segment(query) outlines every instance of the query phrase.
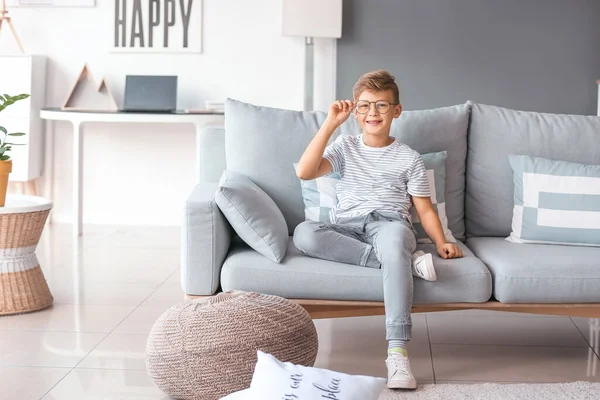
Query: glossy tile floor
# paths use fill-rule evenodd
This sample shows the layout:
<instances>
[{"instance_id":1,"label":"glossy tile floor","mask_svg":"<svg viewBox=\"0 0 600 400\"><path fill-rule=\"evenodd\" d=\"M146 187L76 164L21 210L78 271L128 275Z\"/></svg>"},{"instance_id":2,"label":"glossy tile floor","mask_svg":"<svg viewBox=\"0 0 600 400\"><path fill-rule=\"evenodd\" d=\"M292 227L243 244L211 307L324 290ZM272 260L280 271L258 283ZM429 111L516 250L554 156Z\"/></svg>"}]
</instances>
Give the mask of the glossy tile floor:
<instances>
[{"instance_id":1,"label":"glossy tile floor","mask_svg":"<svg viewBox=\"0 0 600 400\"><path fill-rule=\"evenodd\" d=\"M125 228L86 226L84 234L74 246L69 225L48 225L38 248L37 253L55 299L54 307L40 312L0 318L0 399L167 399L145 373L144 349L148 333L155 319L170 306L184 299L179 284L179 228ZM537 382L600 381L599 352L600 321L580 318L532 316L519 314L472 311L414 315L413 340L409 346L413 370L420 384L439 382ZM385 375L384 361L386 349L383 317L358 318L316 321L320 340L320 349L317 366L354 374Z\"/></svg>"}]
</instances>

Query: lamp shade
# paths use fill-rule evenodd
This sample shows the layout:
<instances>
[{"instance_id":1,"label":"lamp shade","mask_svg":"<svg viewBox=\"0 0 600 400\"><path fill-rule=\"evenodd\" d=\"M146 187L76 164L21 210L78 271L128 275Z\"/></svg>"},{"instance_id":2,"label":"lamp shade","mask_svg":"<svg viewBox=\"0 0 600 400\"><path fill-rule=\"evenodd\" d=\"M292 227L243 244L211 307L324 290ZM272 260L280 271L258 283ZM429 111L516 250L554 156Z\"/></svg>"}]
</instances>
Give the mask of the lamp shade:
<instances>
[{"instance_id":1,"label":"lamp shade","mask_svg":"<svg viewBox=\"0 0 600 400\"><path fill-rule=\"evenodd\" d=\"M342 0L282 0L283 9L282 28L282 35L287 36L319 37L328 38L340 38L342 34Z\"/></svg>"}]
</instances>

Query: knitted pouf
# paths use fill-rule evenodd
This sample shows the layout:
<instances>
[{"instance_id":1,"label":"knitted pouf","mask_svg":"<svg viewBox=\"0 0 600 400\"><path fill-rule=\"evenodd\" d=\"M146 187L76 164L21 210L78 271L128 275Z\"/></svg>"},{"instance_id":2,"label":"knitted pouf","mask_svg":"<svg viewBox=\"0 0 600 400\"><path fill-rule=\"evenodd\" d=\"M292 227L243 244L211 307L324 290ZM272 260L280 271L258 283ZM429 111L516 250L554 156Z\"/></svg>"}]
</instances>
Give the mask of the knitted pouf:
<instances>
[{"instance_id":1,"label":"knitted pouf","mask_svg":"<svg viewBox=\"0 0 600 400\"><path fill-rule=\"evenodd\" d=\"M146 363L148 372L158 387L169 395L177 399L189 399L216 400L226 395L249 387L257 358L257 350L272 354L279 360L312 367L317 357L318 343L317 332L310 316L300 305L280 297L237 291L232 291L207 298L180 303L167 310L154 324L148 339L146 349Z\"/></svg>"}]
</instances>

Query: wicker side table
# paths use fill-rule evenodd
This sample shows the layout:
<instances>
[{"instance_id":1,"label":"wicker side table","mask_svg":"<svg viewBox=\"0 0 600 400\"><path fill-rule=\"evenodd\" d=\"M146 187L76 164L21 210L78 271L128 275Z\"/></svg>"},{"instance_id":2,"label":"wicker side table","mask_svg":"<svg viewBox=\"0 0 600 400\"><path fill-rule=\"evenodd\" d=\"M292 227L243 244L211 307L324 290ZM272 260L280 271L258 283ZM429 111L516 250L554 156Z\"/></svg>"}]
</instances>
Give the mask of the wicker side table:
<instances>
[{"instance_id":1,"label":"wicker side table","mask_svg":"<svg viewBox=\"0 0 600 400\"><path fill-rule=\"evenodd\" d=\"M7 195L5 207L0 207L0 315L6 315L36 311L52 305L53 299L36 256L35 251L53 202L41 197L20 195Z\"/></svg>"}]
</instances>

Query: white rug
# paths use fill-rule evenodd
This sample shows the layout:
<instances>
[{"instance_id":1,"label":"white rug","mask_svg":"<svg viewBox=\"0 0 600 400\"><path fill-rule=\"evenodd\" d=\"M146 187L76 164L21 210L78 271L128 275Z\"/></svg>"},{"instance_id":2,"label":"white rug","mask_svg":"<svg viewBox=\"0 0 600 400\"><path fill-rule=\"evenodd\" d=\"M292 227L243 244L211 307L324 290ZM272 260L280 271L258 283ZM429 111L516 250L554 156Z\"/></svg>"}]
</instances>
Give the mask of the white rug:
<instances>
[{"instance_id":1,"label":"white rug","mask_svg":"<svg viewBox=\"0 0 600 400\"><path fill-rule=\"evenodd\" d=\"M567 383L525 384L494 384L490 383L478 384L438 384L422 385L415 391L395 391L387 390L380 396L380 400L418 399L423 400L459 400L463 399L474 400L571 400L600 400L600 383L582 382Z\"/></svg>"}]
</instances>

